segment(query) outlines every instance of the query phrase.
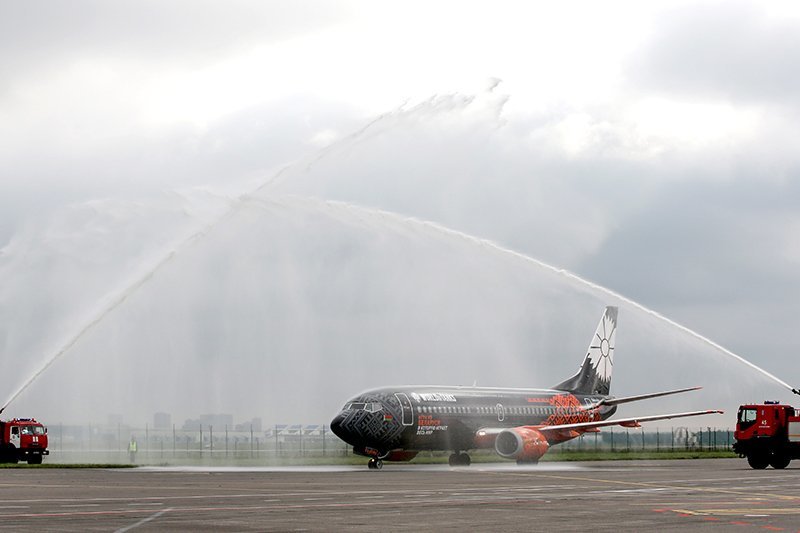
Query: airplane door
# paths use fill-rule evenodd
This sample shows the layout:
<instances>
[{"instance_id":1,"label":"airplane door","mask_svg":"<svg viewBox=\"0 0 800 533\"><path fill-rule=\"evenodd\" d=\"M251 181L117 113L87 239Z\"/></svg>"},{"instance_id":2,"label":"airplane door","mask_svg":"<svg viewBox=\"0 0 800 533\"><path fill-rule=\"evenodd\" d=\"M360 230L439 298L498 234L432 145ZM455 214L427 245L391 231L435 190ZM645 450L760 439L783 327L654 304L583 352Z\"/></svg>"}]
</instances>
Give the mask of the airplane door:
<instances>
[{"instance_id":1,"label":"airplane door","mask_svg":"<svg viewBox=\"0 0 800 533\"><path fill-rule=\"evenodd\" d=\"M400 404L402 413L402 426L411 426L413 423L413 414L412 405L408 397L405 393L395 393L395 395Z\"/></svg>"},{"instance_id":2,"label":"airplane door","mask_svg":"<svg viewBox=\"0 0 800 533\"><path fill-rule=\"evenodd\" d=\"M505 411L504 406L500 403L499 402L496 406L496 410L497 416L499 422L503 422L505 417Z\"/></svg>"}]
</instances>

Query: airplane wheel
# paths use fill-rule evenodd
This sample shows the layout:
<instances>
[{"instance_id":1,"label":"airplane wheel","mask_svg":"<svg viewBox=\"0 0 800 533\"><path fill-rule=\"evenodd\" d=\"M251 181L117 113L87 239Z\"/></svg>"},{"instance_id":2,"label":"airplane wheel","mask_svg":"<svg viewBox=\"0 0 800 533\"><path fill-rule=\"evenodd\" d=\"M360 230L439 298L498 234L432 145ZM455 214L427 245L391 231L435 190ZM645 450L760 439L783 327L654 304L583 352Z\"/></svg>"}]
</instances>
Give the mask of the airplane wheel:
<instances>
[{"instance_id":1,"label":"airplane wheel","mask_svg":"<svg viewBox=\"0 0 800 533\"><path fill-rule=\"evenodd\" d=\"M379 459L373 458L368 463L368 468L371 469L381 469L383 465L383 461Z\"/></svg>"},{"instance_id":2,"label":"airplane wheel","mask_svg":"<svg viewBox=\"0 0 800 533\"><path fill-rule=\"evenodd\" d=\"M448 462L450 466L469 466L471 463L471 459L469 455L465 453L454 453L449 456Z\"/></svg>"}]
</instances>

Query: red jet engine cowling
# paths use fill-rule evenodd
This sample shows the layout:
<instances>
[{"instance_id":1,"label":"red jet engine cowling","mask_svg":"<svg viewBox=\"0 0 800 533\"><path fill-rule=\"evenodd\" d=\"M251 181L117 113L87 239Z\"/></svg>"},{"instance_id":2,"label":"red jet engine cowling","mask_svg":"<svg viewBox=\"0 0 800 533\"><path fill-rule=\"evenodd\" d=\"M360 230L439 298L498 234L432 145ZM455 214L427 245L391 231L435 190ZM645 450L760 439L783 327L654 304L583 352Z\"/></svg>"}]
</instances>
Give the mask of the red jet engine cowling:
<instances>
[{"instance_id":1,"label":"red jet engine cowling","mask_svg":"<svg viewBox=\"0 0 800 533\"><path fill-rule=\"evenodd\" d=\"M545 454L549 448L549 443L542 433L538 430L524 427L516 427L518 428L505 429L497 435L495 442L495 449L498 454L503 457L524 462L535 462Z\"/></svg>"}]
</instances>

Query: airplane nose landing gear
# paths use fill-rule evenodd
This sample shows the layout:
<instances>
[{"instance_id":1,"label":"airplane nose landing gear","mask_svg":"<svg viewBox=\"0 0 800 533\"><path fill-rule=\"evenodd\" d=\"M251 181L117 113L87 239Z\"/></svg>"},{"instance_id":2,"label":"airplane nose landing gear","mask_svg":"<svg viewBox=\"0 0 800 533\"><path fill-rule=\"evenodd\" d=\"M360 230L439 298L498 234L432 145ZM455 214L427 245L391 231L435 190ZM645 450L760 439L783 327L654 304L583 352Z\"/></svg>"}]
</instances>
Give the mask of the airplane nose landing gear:
<instances>
[{"instance_id":1,"label":"airplane nose landing gear","mask_svg":"<svg viewBox=\"0 0 800 533\"><path fill-rule=\"evenodd\" d=\"M470 456L466 453L457 452L452 454L451 454L448 461L450 466L468 466L471 464L471 460Z\"/></svg>"},{"instance_id":2,"label":"airplane nose landing gear","mask_svg":"<svg viewBox=\"0 0 800 533\"><path fill-rule=\"evenodd\" d=\"M378 470L382 469L383 463L382 459L376 458L371 458L368 463L368 468L370 469L374 469Z\"/></svg>"}]
</instances>

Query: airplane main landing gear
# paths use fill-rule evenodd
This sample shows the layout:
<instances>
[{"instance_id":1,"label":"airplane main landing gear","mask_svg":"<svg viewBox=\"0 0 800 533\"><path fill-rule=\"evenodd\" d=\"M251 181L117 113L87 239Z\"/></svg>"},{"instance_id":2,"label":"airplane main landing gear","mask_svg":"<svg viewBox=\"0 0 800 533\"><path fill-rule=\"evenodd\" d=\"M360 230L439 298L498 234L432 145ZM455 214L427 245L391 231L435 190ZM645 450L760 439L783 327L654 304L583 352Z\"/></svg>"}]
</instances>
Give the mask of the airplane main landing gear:
<instances>
[{"instance_id":1,"label":"airplane main landing gear","mask_svg":"<svg viewBox=\"0 0 800 533\"><path fill-rule=\"evenodd\" d=\"M382 469L383 463L384 462L380 459L376 458L371 458L368 463L368 468L371 469L375 469L377 470Z\"/></svg>"},{"instance_id":2,"label":"airplane main landing gear","mask_svg":"<svg viewBox=\"0 0 800 533\"><path fill-rule=\"evenodd\" d=\"M471 464L471 460L470 456L466 453L457 452L449 455L449 466L468 466Z\"/></svg>"}]
</instances>

